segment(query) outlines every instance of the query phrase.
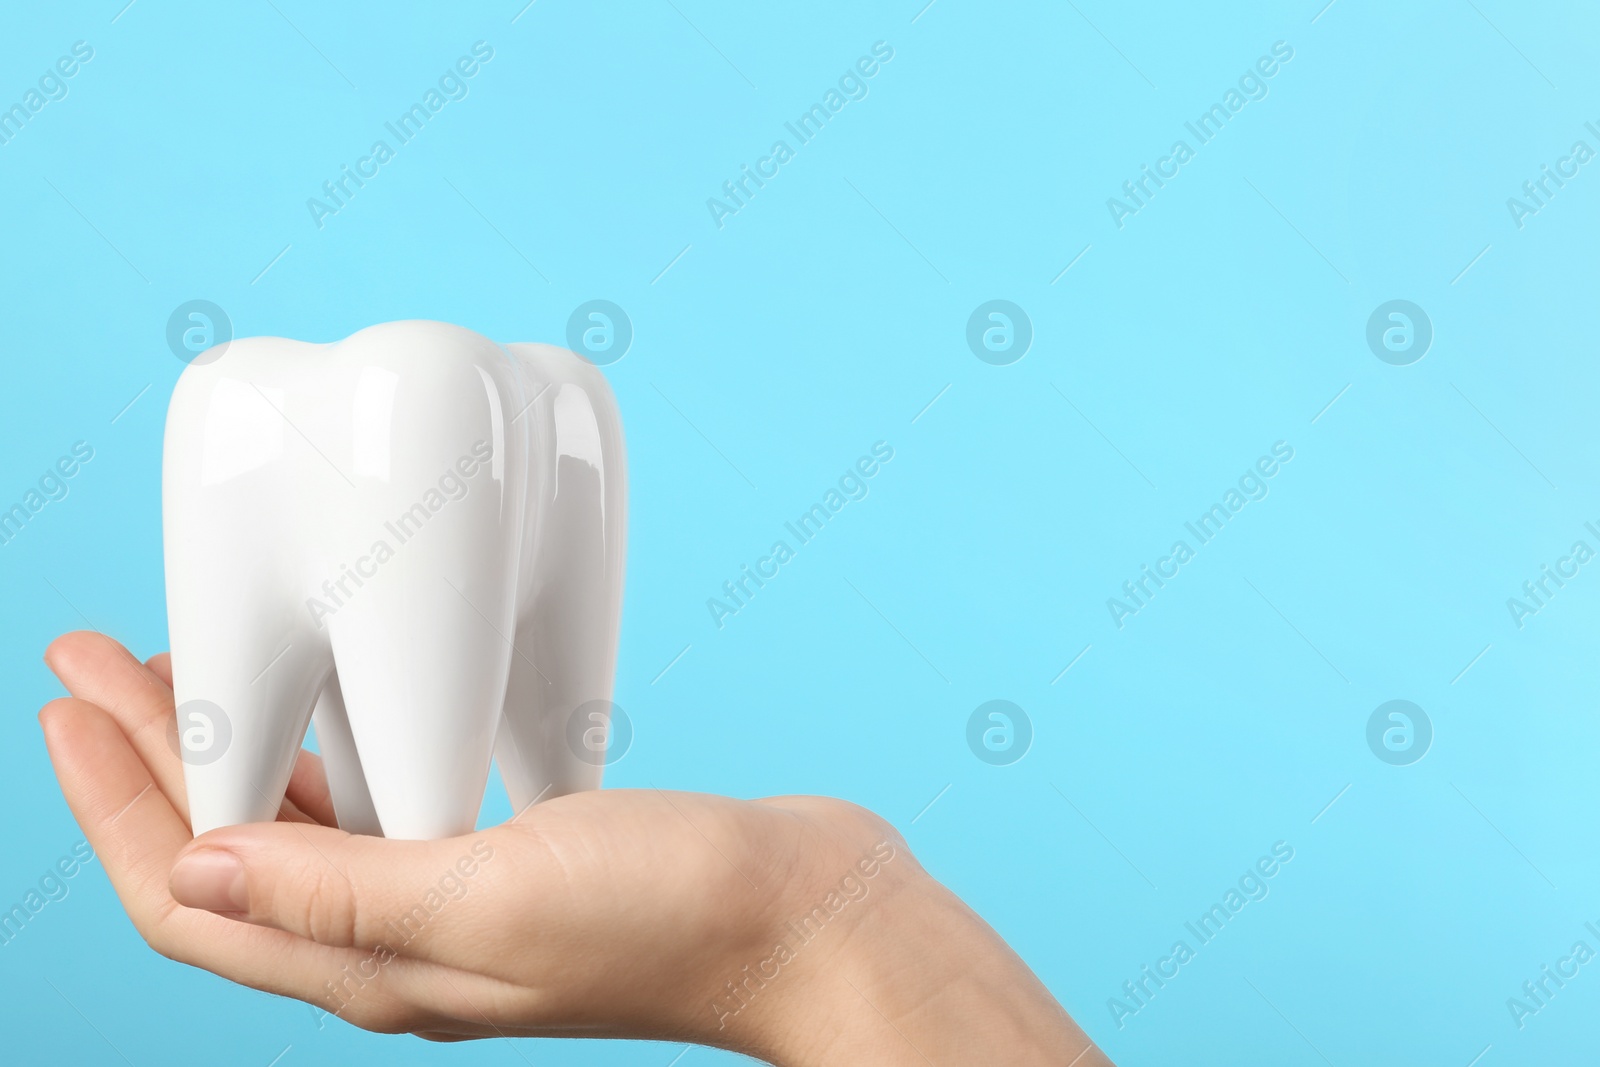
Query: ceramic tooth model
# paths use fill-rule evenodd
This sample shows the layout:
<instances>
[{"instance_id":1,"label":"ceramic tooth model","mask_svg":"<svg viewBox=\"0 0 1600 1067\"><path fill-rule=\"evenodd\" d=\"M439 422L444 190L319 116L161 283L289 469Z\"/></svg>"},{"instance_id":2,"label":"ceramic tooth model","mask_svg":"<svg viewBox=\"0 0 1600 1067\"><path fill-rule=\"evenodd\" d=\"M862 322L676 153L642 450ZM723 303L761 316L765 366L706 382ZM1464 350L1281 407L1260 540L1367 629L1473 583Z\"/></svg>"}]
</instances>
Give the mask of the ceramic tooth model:
<instances>
[{"instance_id":1,"label":"ceramic tooth model","mask_svg":"<svg viewBox=\"0 0 1600 1067\"><path fill-rule=\"evenodd\" d=\"M622 430L614 399L601 372L573 352L541 344L498 344L460 327L418 320L373 326L331 345L268 337L237 339L196 359L182 374L168 407L163 466L165 566L178 728L193 831L275 818L307 726L312 721L341 827L353 832L429 840L472 831L492 760L498 764L514 807L599 785L603 761L591 739L604 737L610 709L623 579L626 479Z\"/></svg>"}]
</instances>

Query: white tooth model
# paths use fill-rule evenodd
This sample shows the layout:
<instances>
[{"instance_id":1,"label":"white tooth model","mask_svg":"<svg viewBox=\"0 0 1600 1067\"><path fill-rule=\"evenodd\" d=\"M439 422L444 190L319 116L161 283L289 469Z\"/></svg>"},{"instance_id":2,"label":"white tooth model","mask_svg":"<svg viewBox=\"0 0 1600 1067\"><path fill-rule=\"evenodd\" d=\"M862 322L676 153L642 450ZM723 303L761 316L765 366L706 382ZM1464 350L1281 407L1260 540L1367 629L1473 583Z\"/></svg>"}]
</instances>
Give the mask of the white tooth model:
<instances>
[{"instance_id":1,"label":"white tooth model","mask_svg":"<svg viewBox=\"0 0 1600 1067\"><path fill-rule=\"evenodd\" d=\"M626 492L623 438L615 401L601 372L572 352L542 344L498 344L455 325L416 321L378 325L325 346L280 338L236 339L195 359L176 384L166 423L163 486L166 579L175 694L193 832L275 818L310 717L341 828L403 839L434 839L472 831L494 758L514 807L599 785L612 691L623 576Z\"/></svg>"}]
</instances>

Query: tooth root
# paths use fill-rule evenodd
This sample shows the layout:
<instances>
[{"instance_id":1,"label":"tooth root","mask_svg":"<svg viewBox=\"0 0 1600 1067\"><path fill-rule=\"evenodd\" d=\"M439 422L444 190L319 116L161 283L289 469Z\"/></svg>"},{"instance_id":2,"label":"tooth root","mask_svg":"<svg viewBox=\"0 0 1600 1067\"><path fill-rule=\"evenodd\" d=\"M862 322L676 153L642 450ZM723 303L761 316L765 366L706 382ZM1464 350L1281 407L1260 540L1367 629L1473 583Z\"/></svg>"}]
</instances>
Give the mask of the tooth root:
<instances>
[{"instance_id":1,"label":"tooth root","mask_svg":"<svg viewBox=\"0 0 1600 1067\"><path fill-rule=\"evenodd\" d=\"M513 817L519 814L536 800L543 800L546 787L540 784L543 774L541 761L524 753L510 731L507 718L504 714L498 723L493 752L494 763L498 768L510 802Z\"/></svg>"},{"instance_id":2,"label":"tooth root","mask_svg":"<svg viewBox=\"0 0 1600 1067\"><path fill-rule=\"evenodd\" d=\"M329 623L352 733L383 835L403 839L437 839L472 831L486 783L509 648L493 630L509 628L509 604L497 606L486 582L470 582L459 592L441 576L391 597L377 587ZM491 628L484 618L508 620Z\"/></svg>"},{"instance_id":3,"label":"tooth root","mask_svg":"<svg viewBox=\"0 0 1600 1067\"><path fill-rule=\"evenodd\" d=\"M349 833L380 836L382 832L350 726L337 673L333 672L323 690L313 713L312 722L338 826Z\"/></svg>"},{"instance_id":4,"label":"tooth root","mask_svg":"<svg viewBox=\"0 0 1600 1067\"><path fill-rule=\"evenodd\" d=\"M370 536L388 549L364 563L352 554L331 562L352 562L355 588L327 625L349 724L368 791L384 836L403 839L434 839L470 833L480 809L508 675L525 509L530 498L527 424L510 420L523 390L503 350L465 331L435 324L407 324L364 331L357 351L368 361L396 367L378 442L369 463L355 462L360 491L334 497L353 500L339 522L353 551ZM356 454L367 447L358 433ZM359 467L385 473L363 476Z\"/></svg>"},{"instance_id":5,"label":"tooth root","mask_svg":"<svg viewBox=\"0 0 1600 1067\"><path fill-rule=\"evenodd\" d=\"M534 801L599 787L606 756L573 741L595 725L586 712L606 714L613 692L625 545L626 473L621 423L611 391L600 371L568 352L545 345L517 344L506 347L522 362L528 379L549 383L527 414L540 438L535 453L546 458L543 495L531 518L537 525L525 542L522 575L524 609L520 612L497 757L514 811ZM582 724L572 726L573 715L589 702Z\"/></svg>"},{"instance_id":6,"label":"tooth root","mask_svg":"<svg viewBox=\"0 0 1600 1067\"><path fill-rule=\"evenodd\" d=\"M568 721L579 705L591 699L610 700L610 685L601 685L597 670L561 658L564 650L576 645L587 647L580 634L563 641L559 634L568 624L553 612L560 598L549 598L538 609L518 631L517 652L511 667L495 754L513 811L520 812L531 803L587 789L599 788L606 754L574 747Z\"/></svg>"},{"instance_id":7,"label":"tooth root","mask_svg":"<svg viewBox=\"0 0 1600 1067\"><path fill-rule=\"evenodd\" d=\"M295 595L302 582L297 562L278 552L255 553L264 532L283 532L283 487L274 463L283 450L287 431L260 393L203 365L190 365L175 390L166 430L163 469L164 548L175 699L192 828L196 835L220 826L275 819L316 694L331 665L325 636L317 633ZM253 346L242 341L230 353L246 359Z\"/></svg>"},{"instance_id":8,"label":"tooth root","mask_svg":"<svg viewBox=\"0 0 1600 1067\"><path fill-rule=\"evenodd\" d=\"M222 614L196 607L194 594L180 581L178 595L169 594L179 742L184 765L192 831L198 835L216 827L275 819L304 735L315 695L329 664L326 648L315 636L285 623L296 607L287 603L267 612L252 610L249 597L223 599L230 607ZM225 587L225 576L219 575L213 590ZM199 598L214 604L210 589Z\"/></svg>"}]
</instances>

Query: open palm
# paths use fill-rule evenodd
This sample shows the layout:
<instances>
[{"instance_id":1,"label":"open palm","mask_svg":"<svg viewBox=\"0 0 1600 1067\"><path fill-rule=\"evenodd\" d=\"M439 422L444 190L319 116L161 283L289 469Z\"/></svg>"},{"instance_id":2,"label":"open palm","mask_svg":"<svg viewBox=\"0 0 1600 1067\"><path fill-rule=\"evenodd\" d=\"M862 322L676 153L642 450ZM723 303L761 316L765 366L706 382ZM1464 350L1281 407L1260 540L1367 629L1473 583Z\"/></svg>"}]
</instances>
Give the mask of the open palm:
<instances>
[{"instance_id":1,"label":"open palm","mask_svg":"<svg viewBox=\"0 0 1600 1067\"><path fill-rule=\"evenodd\" d=\"M834 970L827 961L850 940L847 931L785 973L785 990L749 1003L726 999L744 964L767 957L786 919L801 914L876 846L900 857L893 876L876 880L873 892L892 893L916 868L894 831L871 813L840 801L801 797L752 802L655 790L609 790L568 795L528 809L506 823L460 838L420 843L353 836L337 829L319 757L302 750L276 823L223 828L194 839L189 828L167 655L144 662L99 633L79 632L53 642L46 659L73 695L47 704L40 717L61 788L137 929L157 952L256 988L304 1000L363 1028L446 1039L503 1035L631 1036L704 1041L759 1051L769 1043L762 1023L780 1018L779 1007ZM709 1037L690 1019L716 1025Z\"/></svg>"}]
</instances>

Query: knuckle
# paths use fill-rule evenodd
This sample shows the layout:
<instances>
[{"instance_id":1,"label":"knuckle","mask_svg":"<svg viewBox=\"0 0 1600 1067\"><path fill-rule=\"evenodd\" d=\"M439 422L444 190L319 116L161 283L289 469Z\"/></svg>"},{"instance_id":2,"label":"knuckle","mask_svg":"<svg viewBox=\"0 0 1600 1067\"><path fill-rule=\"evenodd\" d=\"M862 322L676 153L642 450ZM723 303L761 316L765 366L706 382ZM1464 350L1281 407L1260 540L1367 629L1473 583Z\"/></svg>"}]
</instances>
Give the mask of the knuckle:
<instances>
[{"instance_id":1,"label":"knuckle","mask_svg":"<svg viewBox=\"0 0 1600 1067\"><path fill-rule=\"evenodd\" d=\"M353 1004L344 1014L344 1018L357 1027L372 1032L386 1034L400 1034L413 1030L411 1009L396 1001Z\"/></svg>"},{"instance_id":2,"label":"knuckle","mask_svg":"<svg viewBox=\"0 0 1600 1067\"><path fill-rule=\"evenodd\" d=\"M149 948L164 958L175 962L179 961L177 950L173 941L163 931L160 927L150 929L139 928L139 933Z\"/></svg>"},{"instance_id":3,"label":"knuckle","mask_svg":"<svg viewBox=\"0 0 1600 1067\"><path fill-rule=\"evenodd\" d=\"M130 914L137 931L150 949L164 958L177 962L185 962L180 946L181 942L175 933L169 920L170 912L163 914L153 914L142 912L138 914Z\"/></svg>"},{"instance_id":4,"label":"knuckle","mask_svg":"<svg viewBox=\"0 0 1600 1067\"><path fill-rule=\"evenodd\" d=\"M358 928L356 895L347 877L329 862L320 859L306 862L296 878L290 883L295 889L295 900L285 902L286 916L312 940L323 944L343 947L355 945Z\"/></svg>"}]
</instances>

